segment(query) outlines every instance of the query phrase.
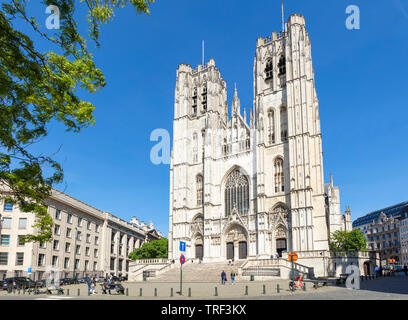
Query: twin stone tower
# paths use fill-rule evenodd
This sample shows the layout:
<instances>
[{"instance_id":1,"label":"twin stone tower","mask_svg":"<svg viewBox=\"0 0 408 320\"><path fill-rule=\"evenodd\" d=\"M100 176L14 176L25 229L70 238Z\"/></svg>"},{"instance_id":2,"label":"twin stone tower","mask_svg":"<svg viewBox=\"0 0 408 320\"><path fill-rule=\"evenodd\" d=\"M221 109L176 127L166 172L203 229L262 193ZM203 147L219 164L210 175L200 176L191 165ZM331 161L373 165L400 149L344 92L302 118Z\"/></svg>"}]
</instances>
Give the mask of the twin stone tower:
<instances>
[{"instance_id":1,"label":"twin stone tower","mask_svg":"<svg viewBox=\"0 0 408 320\"><path fill-rule=\"evenodd\" d=\"M303 15L293 14L285 24L285 30L266 38L258 38L253 68L254 92L253 106L248 119L245 110L242 116L240 101L236 87L229 116L226 84L212 58L206 65L200 65L195 69L185 63L179 66L176 80L170 180L169 259L179 259L179 241L186 241L186 258L197 258L207 262L246 259L265 259L287 252L328 250L330 234L337 230L349 230L351 226L350 211L344 216L340 210L339 189L331 183L325 186L324 181L321 130L311 51L311 44Z\"/></svg>"}]
</instances>

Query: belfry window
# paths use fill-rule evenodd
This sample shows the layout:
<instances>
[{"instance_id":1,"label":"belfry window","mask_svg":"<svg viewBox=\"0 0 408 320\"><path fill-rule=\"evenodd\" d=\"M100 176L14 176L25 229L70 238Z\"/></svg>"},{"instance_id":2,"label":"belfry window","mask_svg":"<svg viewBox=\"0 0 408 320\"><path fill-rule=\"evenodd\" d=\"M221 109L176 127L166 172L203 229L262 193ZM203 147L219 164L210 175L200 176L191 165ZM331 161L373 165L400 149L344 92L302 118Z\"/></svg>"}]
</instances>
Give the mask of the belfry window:
<instances>
[{"instance_id":1,"label":"belfry window","mask_svg":"<svg viewBox=\"0 0 408 320\"><path fill-rule=\"evenodd\" d=\"M269 144L274 144L275 142L275 130L274 119L275 119L273 110L269 110L268 113L268 138Z\"/></svg>"},{"instance_id":2,"label":"belfry window","mask_svg":"<svg viewBox=\"0 0 408 320\"><path fill-rule=\"evenodd\" d=\"M193 153L192 151L193 159L193 163L197 163L198 161L198 137L196 131L193 135L193 143L192 141L193 147Z\"/></svg>"},{"instance_id":3,"label":"belfry window","mask_svg":"<svg viewBox=\"0 0 408 320\"><path fill-rule=\"evenodd\" d=\"M236 170L231 173L226 182L225 189L225 212L226 216L230 215L233 210L237 210L238 213L242 215L248 213L249 209L249 183L248 178L244 175L238 170Z\"/></svg>"},{"instance_id":4,"label":"belfry window","mask_svg":"<svg viewBox=\"0 0 408 320\"><path fill-rule=\"evenodd\" d=\"M285 192L284 191L284 178L283 163L283 159L281 158L277 158L275 161L274 165L275 175L275 193Z\"/></svg>"},{"instance_id":5,"label":"belfry window","mask_svg":"<svg viewBox=\"0 0 408 320\"><path fill-rule=\"evenodd\" d=\"M206 82L203 86L202 99L202 111L203 113L207 111L207 85Z\"/></svg>"},{"instance_id":6,"label":"belfry window","mask_svg":"<svg viewBox=\"0 0 408 320\"><path fill-rule=\"evenodd\" d=\"M193 92L192 101L192 115L195 116L197 115L197 88L194 88Z\"/></svg>"},{"instance_id":7,"label":"belfry window","mask_svg":"<svg viewBox=\"0 0 408 320\"><path fill-rule=\"evenodd\" d=\"M198 176L197 174L196 180L197 198L197 206L201 206L202 205L203 195L203 178L201 174L199 174Z\"/></svg>"},{"instance_id":8,"label":"belfry window","mask_svg":"<svg viewBox=\"0 0 408 320\"><path fill-rule=\"evenodd\" d=\"M278 75L281 76L286 74L286 60L284 56L282 55L280 58L278 65L279 72Z\"/></svg>"},{"instance_id":9,"label":"belfry window","mask_svg":"<svg viewBox=\"0 0 408 320\"><path fill-rule=\"evenodd\" d=\"M266 64L265 73L265 80L269 80L273 78L273 68L272 59L269 59Z\"/></svg>"}]
</instances>

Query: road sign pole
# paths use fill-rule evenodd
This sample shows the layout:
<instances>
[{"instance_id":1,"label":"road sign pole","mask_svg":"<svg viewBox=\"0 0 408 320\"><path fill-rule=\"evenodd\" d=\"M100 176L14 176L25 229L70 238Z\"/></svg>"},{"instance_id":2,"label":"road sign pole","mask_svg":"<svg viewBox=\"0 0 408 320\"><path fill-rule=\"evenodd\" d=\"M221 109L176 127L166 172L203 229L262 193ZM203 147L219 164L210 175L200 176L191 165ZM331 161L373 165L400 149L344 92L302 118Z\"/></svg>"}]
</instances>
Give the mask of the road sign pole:
<instances>
[{"instance_id":1,"label":"road sign pole","mask_svg":"<svg viewBox=\"0 0 408 320\"><path fill-rule=\"evenodd\" d=\"M182 295L182 268L183 264L181 264L180 271L180 295Z\"/></svg>"}]
</instances>

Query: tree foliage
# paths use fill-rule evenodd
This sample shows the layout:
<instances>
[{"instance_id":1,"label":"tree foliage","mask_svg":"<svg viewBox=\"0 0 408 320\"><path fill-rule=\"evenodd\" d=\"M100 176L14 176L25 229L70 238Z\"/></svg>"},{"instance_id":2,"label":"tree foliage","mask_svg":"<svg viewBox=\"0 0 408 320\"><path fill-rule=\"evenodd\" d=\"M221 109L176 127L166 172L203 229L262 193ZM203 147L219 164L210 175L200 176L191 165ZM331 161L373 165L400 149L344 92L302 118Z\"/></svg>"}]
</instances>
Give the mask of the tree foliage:
<instances>
[{"instance_id":1,"label":"tree foliage","mask_svg":"<svg viewBox=\"0 0 408 320\"><path fill-rule=\"evenodd\" d=\"M53 222L45 207L45 200L50 196L53 185L63 180L63 170L60 164L52 159L52 155L36 154L29 147L47 136L49 122L56 121L62 123L67 131L78 132L82 129L94 124L94 105L82 99L77 91L94 94L106 85L102 71L96 67L92 54L88 49L85 37L80 34L74 16L78 5L86 5L88 11L89 37L99 48L100 24L112 21L115 9L130 4L139 13L149 14L149 8L153 0L46 0L41 2L45 9L47 5L56 5L60 12L60 29L52 31L53 36L47 33L27 11L27 0L0 1L0 180L3 188L9 191L6 200L17 204L23 212L32 212L36 214L36 234L27 236L25 240L43 242L51 240ZM22 22L32 31L49 44L47 51L43 52L37 48L32 38L17 29L16 25Z\"/></svg>"},{"instance_id":2,"label":"tree foliage","mask_svg":"<svg viewBox=\"0 0 408 320\"><path fill-rule=\"evenodd\" d=\"M367 249L367 243L366 239L364 235L361 231L357 229L353 229L353 230L349 232L338 230L332 233L330 240L330 250L335 251L358 251Z\"/></svg>"},{"instance_id":3,"label":"tree foliage","mask_svg":"<svg viewBox=\"0 0 408 320\"><path fill-rule=\"evenodd\" d=\"M136 249L132 252L129 254L129 258L133 260L140 259L167 258L168 256L168 239L166 238L161 238L161 239L148 242L144 243L141 248Z\"/></svg>"}]
</instances>

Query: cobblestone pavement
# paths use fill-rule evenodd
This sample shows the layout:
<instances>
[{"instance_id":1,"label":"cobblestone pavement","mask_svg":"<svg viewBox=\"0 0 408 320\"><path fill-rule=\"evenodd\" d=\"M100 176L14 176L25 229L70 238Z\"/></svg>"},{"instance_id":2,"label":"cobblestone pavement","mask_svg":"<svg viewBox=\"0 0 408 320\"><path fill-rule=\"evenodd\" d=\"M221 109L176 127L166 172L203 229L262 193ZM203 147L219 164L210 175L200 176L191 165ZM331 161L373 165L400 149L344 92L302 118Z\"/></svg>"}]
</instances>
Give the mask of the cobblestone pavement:
<instances>
[{"instance_id":1,"label":"cobblestone pavement","mask_svg":"<svg viewBox=\"0 0 408 320\"><path fill-rule=\"evenodd\" d=\"M17 294L8 294L6 291L0 292L0 299L8 299L17 300L21 299L50 300L66 300L70 299L103 300L163 299L176 300L190 299L201 300L231 299L244 300L336 300L408 300L408 277L400 276L393 277L381 278L361 282L361 286L360 290L351 290L344 287L340 287L332 286L313 289L312 283L307 283L306 287L306 291L299 290L293 293L288 290L288 280L284 280L265 282L245 282L241 283L222 285L218 283L183 283L183 295L179 296L180 283L148 283L150 282L134 283L126 282L122 285L128 289L128 295L102 295L99 290L97 294L88 296L86 284L64 286L65 294L61 296L41 294L39 295ZM278 283L281 291L277 294L277 287ZM171 288L173 288L173 297L171 297ZM265 294L262 292L265 284ZM189 297L189 288L191 291L191 297ZM248 294L246 294L246 287L248 287ZM140 296L140 289L142 289L142 296ZM69 289L69 295L67 295L67 289ZM78 297L78 288L80 291Z\"/></svg>"}]
</instances>

